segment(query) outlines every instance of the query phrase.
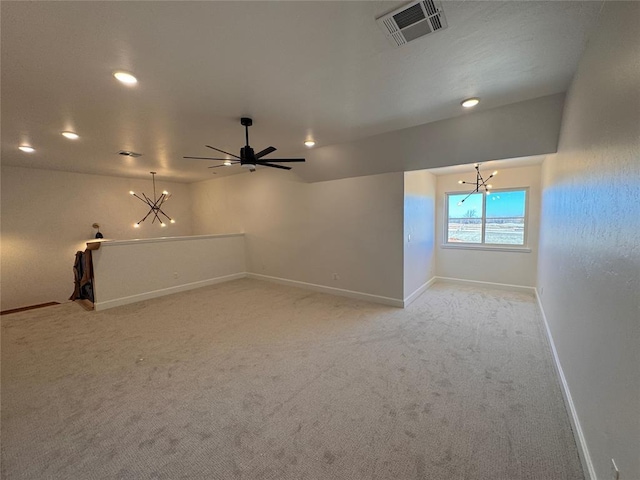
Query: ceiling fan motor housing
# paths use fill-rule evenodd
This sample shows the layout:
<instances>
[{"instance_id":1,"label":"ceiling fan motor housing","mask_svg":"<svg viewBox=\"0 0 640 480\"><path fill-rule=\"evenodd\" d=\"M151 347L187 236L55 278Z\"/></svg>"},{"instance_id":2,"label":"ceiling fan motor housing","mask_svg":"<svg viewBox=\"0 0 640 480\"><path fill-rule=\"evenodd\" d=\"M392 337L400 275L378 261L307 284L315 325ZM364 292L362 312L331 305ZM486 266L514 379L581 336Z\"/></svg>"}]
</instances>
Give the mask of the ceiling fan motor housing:
<instances>
[{"instance_id":1,"label":"ceiling fan motor housing","mask_svg":"<svg viewBox=\"0 0 640 480\"><path fill-rule=\"evenodd\" d=\"M242 164L246 163L250 163L255 164L256 159L254 149L248 146L246 146L241 148L241 153L240 155Z\"/></svg>"},{"instance_id":2,"label":"ceiling fan motor housing","mask_svg":"<svg viewBox=\"0 0 640 480\"><path fill-rule=\"evenodd\" d=\"M241 157L240 162L241 166L249 169L250 173L251 172L255 171L256 167L255 163L256 159L255 158L255 154L253 148L246 146L241 148L240 157Z\"/></svg>"}]
</instances>

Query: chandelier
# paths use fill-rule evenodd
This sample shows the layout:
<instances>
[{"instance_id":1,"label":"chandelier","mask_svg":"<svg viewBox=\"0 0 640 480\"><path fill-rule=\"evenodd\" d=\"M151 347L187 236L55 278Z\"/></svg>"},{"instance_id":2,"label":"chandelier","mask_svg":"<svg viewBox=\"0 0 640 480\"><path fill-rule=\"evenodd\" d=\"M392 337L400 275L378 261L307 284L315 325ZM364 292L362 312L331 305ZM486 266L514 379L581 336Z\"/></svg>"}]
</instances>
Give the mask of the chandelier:
<instances>
[{"instance_id":1,"label":"chandelier","mask_svg":"<svg viewBox=\"0 0 640 480\"><path fill-rule=\"evenodd\" d=\"M155 176L156 172L151 172L153 183L153 198L141 192L142 197L141 197L133 191L128 192L133 196L137 198L149 206L150 210L140 221L134 224L134 228L139 228L140 224L146 220L153 213L153 218L152 223L154 223L156 219L159 221L161 227L166 227L166 223L161 219L160 214L167 218L170 223L175 223L175 220L171 218L162 210L162 206L172 195L167 191L165 189L159 197L156 196Z\"/></svg>"},{"instance_id":2,"label":"chandelier","mask_svg":"<svg viewBox=\"0 0 640 480\"><path fill-rule=\"evenodd\" d=\"M494 171L490 176L485 179L482 176L479 170L480 164L476 163L474 166L476 173L475 189L470 192L466 197L457 204L459 206L463 204L465 200L475 193L480 193L482 188L485 190L481 193L491 194L490 190L492 187L492 185L487 183L491 178L498 174L498 170ZM467 182L459 179L458 184L465 184L474 185L474 182Z\"/></svg>"}]
</instances>

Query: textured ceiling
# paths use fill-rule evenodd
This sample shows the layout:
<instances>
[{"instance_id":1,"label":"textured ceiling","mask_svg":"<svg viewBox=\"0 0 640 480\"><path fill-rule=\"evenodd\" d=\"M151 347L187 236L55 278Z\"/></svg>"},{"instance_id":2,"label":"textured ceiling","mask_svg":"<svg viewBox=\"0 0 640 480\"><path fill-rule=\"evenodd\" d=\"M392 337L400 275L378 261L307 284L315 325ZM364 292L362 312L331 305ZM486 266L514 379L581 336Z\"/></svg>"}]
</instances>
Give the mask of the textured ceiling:
<instances>
[{"instance_id":1,"label":"textured ceiling","mask_svg":"<svg viewBox=\"0 0 640 480\"><path fill-rule=\"evenodd\" d=\"M482 96L481 110L567 90L602 2L494 1L443 2L449 29L393 49L374 19L406 2L1 2L1 62L2 164L121 176L146 177L154 169L160 178L188 182L212 178L211 162L181 159L185 155L212 156L205 143L237 154L245 139L238 117L252 116L251 144L257 151L271 144L279 149L275 157L305 154L304 139L314 137L318 148L459 115L461 98ZM131 89L120 84L110 74L120 68L136 74L140 83ZM60 135L61 130L75 130L82 138L71 142ZM115 155L122 148L144 154L136 159ZM16 149L22 142L35 146L37 153L25 154ZM216 168L219 176L244 171L239 167Z\"/></svg>"}]
</instances>

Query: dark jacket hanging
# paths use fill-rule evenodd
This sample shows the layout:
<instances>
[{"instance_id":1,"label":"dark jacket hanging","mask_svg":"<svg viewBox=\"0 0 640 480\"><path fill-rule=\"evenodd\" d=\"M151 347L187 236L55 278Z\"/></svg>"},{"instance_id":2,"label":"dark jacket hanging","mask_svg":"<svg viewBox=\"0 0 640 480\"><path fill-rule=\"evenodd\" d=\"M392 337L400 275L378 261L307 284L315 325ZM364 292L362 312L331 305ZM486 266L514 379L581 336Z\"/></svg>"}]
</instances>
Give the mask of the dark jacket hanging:
<instances>
[{"instance_id":1,"label":"dark jacket hanging","mask_svg":"<svg viewBox=\"0 0 640 480\"><path fill-rule=\"evenodd\" d=\"M93 287L92 283L93 281L92 260L91 251L87 249L85 252L79 251L76 254L73 270L74 270L74 291L69 300L86 299L94 303Z\"/></svg>"}]
</instances>

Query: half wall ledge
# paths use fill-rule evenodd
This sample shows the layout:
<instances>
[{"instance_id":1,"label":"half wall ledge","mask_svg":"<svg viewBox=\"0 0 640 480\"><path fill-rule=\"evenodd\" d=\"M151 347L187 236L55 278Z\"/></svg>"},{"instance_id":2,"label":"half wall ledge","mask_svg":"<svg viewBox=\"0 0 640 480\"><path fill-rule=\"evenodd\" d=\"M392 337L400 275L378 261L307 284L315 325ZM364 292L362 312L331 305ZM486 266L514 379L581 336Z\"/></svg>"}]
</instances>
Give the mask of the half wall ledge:
<instances>
[{"instance_id":1,"label":"half wall ledge","mask_svg":"<svg viewBox=\"0 0 640 480\"><path fill-rule=\"evenodd\" d=\"M148 239L87 241L87 248L93 251L95 309L100 310L188 290L244 277L246 272L245 241L244 233L152 238Z\"/></svg>"}]
</instances>

